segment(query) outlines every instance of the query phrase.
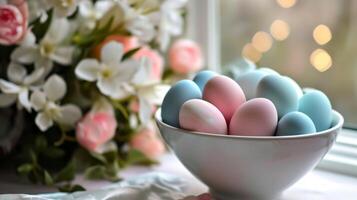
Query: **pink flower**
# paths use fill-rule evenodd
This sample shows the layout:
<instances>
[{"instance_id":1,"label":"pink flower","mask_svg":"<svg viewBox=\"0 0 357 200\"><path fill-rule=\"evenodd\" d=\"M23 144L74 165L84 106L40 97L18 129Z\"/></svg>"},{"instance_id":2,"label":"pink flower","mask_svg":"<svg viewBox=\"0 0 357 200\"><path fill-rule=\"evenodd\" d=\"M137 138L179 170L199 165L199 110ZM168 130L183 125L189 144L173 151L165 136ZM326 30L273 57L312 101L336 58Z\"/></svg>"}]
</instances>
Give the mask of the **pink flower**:
<instances>
[{"instance_id":1,"label":"pink flower","mask_svg":"<svg viewBox=\"0 0 357 200\"><path fill-rule=\"evenodd\" d=\"M99 59L100 57L100 53L103 46L112 41L114 41L118 42L122 44L124 49L124 52L127 52L135 48L139 47L139 41L137 37L131 36L120 35L114 34L116 35L110 35L106 37L103 41L96 46L94 47L92 52L95 57Z\"/></svg>"},{"instance_id":2,"label":"pink flower","mask_svg":"<svg viewBox=\"0 0 357 200\"><path fill-rule=\"evenodd\" d=\"M24 0L10 0L8 4L0 5L0 44L6 45L10 45L18 43L24 36L27 30L28 10L28 6L26 1Z\"/></svg>"},{"instance_id":3,"label":"pink flower","mask_svg":"<svg viewBox=\"0 0 357 200\"><path fill-rule=\"evenodd\" d=\"M141 152L151 159L154 159L161 155L161 154L165 152L165 148L162 142L158 137L157 135L153 124L149 124L147 127L143 128L136 133L133 137L130 142L131 147Z\"/></svg>"},{"instance_id":4,"label":"pink flower","mask_svg":"<svg viewBox=\"0 0 357 200\"><path fill-rule=\"evenodd\" d=\"M197 43L193 41L185 39L180 39L175 42L172 46L169 51L169 58L170 66L174 72L181 74L187 74L185 73L195 72L201 69L202 68L204 63L201 50Z\"/></svg>"},{"instance_id":5,"label":"pink flower","mask_svg":"<svg viewBox=\"0 0 357 200\"><path fill-rule=\"evenodd\" d=\"M156 51L146 46L143 46L134 56L133 55L134 59L139 59L143 57L147 57L149 61L152 68L151 73L151 78L154 80L159 81L161 78L164 63L163 59L160 54Z\"/></svg>"},{"instance_id":6,"label":"pink flower","mask_svg":"<svg viewBox=\"0 0 357 200\"><path fill-rule=\"evenodd\" d=\"M88 113L77 125L76 132L76 136L77 140L80 144L82 146L88 150L92 151L110 140L114 137L117 124L116 120L113 115L107 112L97 112L93 113Z\"/></svg>"},{"instance_id":7,"label":"pink flower","mask_svg":"<svg viewBox=\"0 0 357 200\"><path fill-rule=\"evenodd\" d=\"M130 101L129 106L129 108L132 112L139 113L140 109L140 105L138 100L137 99L133 99L135 100ZM157 108L155 105L152 105L152 108L151 112L152 114L156 112Z\"/></svg>"}]
</instances>

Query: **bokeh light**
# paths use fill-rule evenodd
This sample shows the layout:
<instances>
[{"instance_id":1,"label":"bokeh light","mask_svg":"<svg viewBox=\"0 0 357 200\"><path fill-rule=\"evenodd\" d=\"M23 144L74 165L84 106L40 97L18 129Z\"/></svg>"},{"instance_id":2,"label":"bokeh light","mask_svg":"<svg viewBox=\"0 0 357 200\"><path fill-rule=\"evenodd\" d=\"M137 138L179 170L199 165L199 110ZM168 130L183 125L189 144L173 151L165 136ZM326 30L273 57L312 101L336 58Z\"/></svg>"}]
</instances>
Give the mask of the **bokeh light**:
<instances>
[{"instance_id":1,"label":"bokeh light","mask_svg":"<svg viewBox=\"0 0 357 200\"><path fill-rule=\"evenodd\" d=\"M288 23L282 20L276 20L271 24L270 28L270 32L274 39L279 40L277 41L282 41L286 39L289 36L290 32L290 28Z\"/></svg>"},{"instance_id":2,"label":"bokeh light","mask_svg":"<svg viewBox=\"0 0 357 200\"><path fill-rule=\"evenodd\" d=\"M247 59L251 60L251 61L256 63L257 62L261 59L262 55L261 52L260 52L251 44L249 43L245 45L242 50L242 56Z\"/></svg>"},{"instance_id":3,"label":"bokeh light","mask_svg":"<svg viewBox=\"0 0 357 200\"><path fill-rule=\"evenodd\" d=\"M332 38L332 34L330 28L328 26L321 24L314 29L313 33L313 37L317 44L318 43L319 45L323 45L329 42Z\"/></svg>"},{"instance_id":4,"label":"bokeh light","mask_svg":"<svg viewBox=\"0 0 357 200\"><path fill-rule=\"evenodd\" d=\"M332 59L330 55L325 50L321 49L315 49L317 50L313 51L310 57L310 61L311 63L318 71L323 72L329 69L332 65Z\"/></svg>"},{"instance_id":5,"label":"bokeh light","mask_svg":"<svg viewBox=\"0 0 357 200\"><path fill-rule=\"evenodd\" d=\"M252 44L256 50L260 51L261 52L265 52L269 50L272 46L273 41L271 37L268 33L262 31L258 31L253 37L252 40Z\"/></svg>"},{"instance_id":6,"label":"bokeh light","mask_svg":"<svg viewBox=\"0 0 357 200\"><path fill-rule=\"evenodd\" d=\"M281 7L285 8L289 8L295 5L296 4L296 0L277 0L277 2Z\"/></svg>"}]
</instances>

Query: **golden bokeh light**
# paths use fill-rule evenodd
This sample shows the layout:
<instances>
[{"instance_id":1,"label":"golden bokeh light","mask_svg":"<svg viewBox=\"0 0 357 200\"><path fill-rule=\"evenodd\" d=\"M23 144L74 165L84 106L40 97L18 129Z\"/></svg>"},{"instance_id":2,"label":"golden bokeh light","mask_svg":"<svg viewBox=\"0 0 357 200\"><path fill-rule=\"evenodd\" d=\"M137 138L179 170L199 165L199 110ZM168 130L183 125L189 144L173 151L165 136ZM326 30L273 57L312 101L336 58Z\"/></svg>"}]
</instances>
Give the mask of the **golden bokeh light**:
<instances>
[{"instance_id":1,"label":"golden bokeh light","mask_svg":"<svg viewBox=\"0 0 357 200\"><path fill-rule=\"evenodd\" d=\"M261 52L258 51L253 45L249 43L250 44L247 44L243 47L242 52L242 56L247 59L251 60L251 61L256 63L257 62L261 59L262 55Z\"/></svg>"},{"instance_id":2,"label":"golden bokeh light","mask_svg":"<svg viewBox=\"0 0 357 200\"><path fill-rule=\"evenodd\" d=\"M296 0L277 0L277 2L281 7L285 8L289 8L295 5L296 4Z\"/></svg>"},{"instance_id":3,"label":"golden bokeh light","mask_svg":"<svg viewBox=\"0 0 357 200\"><path fill-rule=\"evenodd\" d=\"M318 43L319 45L323 45L329 42L332 38L332 34L330 28L328 26L321 24L314 29L313 33L313 37L317 44Z\"/></svg>"},{"instance_id":4,"label":"golden bokeh light","mask_svg":"<svg viewBox=\"0 0 357 200\"><path fill-rule=\"evenodd\" d=\"M289 36L290 32L290 28L288 23L282 20L276 20L271 24L270 28L270 32L274 39L279 40L277 41L282 41L286 39Z\"/></svg>"},{"instance_id":5,"label":"golden bokeh light","mask_svg":"<svg viewBox=\"0 0 357 200\"><path fill-rule=\"evenodd\" d=\"M323 72L329 69L332 65L332 59L330 55L325 50L321 49L315 49L317 50L313 51L310 57L310 61L311 63L318 71Z\"/></svg>"},{"instance_id":6,"label":"golden bokeh light","mask_svg":"<svg viewBox=\"0 0 357 200\"><path fill-rule=\"evenodd\" d=\"M269 50L272 46L273 41L271 37L268 33L262 31L258 31L253 37L252 40L252 44L255 49L261 52L265 52Z\"/></svg>"}]
</instances>

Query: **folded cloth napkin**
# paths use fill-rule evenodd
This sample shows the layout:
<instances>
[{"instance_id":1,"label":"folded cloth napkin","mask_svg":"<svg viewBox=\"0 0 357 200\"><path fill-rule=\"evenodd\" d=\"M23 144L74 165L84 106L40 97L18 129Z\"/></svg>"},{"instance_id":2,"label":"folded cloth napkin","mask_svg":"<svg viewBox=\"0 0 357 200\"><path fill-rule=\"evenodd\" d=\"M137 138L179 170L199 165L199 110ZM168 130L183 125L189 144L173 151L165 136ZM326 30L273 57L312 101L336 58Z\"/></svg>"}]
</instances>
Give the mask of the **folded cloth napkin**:
<instances>
[{"instance_id":1,"label":"folded cloth napkin","mask_svg":"<svg viewBox=\"0 0 357 200\"><path fill-rule=\"evenodd\" d=\"M124 200L173 200L184 199L186 195L184 193L187 183L184 179L176 176L164 173L156 173L149 173L135 177L116 183L110 185L101 189L89 191L77 192L69 194L67 193L57 193L33 195L23 194L12 194L0 195L0 200L48 200L113 200L117 199Z\"/></svg>"}]
</instances>

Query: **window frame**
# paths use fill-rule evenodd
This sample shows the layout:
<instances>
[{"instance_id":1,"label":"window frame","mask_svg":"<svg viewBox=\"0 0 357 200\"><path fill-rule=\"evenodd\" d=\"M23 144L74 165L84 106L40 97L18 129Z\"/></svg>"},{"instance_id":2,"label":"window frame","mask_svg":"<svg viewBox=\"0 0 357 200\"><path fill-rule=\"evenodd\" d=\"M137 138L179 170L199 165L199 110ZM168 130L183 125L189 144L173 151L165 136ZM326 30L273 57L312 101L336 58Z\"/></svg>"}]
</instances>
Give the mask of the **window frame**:
<instances>
[{"instance_id":1,"label":"window frame","mask_svg":"<svg viewBox=\"0 0 357 200\"><path fill-rule=\"evenodd\" d=\"M192 0L188 2L187 29L186 36L194 40L202 47L202 51L206 61L206 65L208 69L219 72L221 71L220 50L221 50L220 43L220 0ZM335 143L331 149L317 166L317 168L349 175L357 176L357 130L348 128L344 126L337 138Z\"/></svg>"}]
</instances>

